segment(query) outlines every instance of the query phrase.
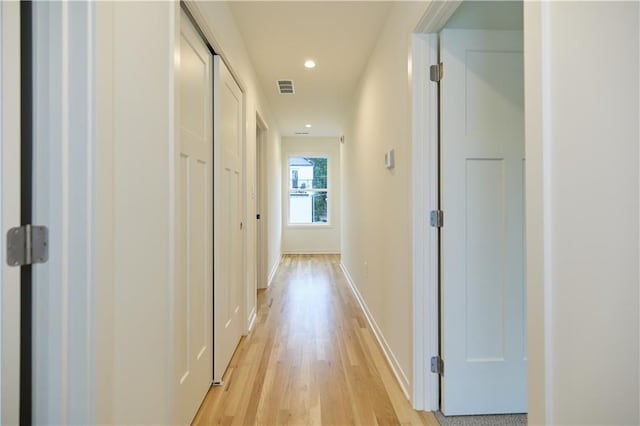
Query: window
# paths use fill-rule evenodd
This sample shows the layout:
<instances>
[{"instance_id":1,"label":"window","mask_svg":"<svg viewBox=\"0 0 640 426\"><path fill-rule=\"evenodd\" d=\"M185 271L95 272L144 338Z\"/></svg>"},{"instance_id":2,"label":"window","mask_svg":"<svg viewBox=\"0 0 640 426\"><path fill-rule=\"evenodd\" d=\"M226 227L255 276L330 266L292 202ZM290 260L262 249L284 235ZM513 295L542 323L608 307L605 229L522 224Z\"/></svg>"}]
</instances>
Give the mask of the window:
<instances>
[{"instance_id":1,"label":"window","mask_svg":"<svg viewBox=\"0 0 640 426\"><path fill-rule=\"evenodd\" d=\"M328 159L322 156L314 157L292 156L288 160L289 172L289 181L288 185L289 195L289 224L328 224L328 180L327 176L328 166Z\"/></svg>"}]
</instances>

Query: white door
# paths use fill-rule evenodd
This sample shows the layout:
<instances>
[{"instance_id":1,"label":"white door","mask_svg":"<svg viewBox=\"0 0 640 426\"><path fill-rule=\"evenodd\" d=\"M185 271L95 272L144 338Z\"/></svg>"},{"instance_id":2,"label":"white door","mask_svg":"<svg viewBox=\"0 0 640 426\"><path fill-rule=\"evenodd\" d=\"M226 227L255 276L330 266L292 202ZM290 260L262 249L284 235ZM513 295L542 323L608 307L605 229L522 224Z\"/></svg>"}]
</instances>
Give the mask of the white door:
<instances>
[{"instance_id":1,"label":"white door","mask_svg":"<svg viewBox=\"0 0 640 426\"><path fill-rule=\"evenodd\" d=\"M212 55L186 15L182 11L180 28L179 63L177 74L179 97L179 118L180 128L176 184L176 241L177 275L175 293L175 345L177 391L176 396L177 405L176 420L178 424L187 424L191 422L211 384L212 376L212 326L213 252L213 177L212 162L213 158L212 67Z\"/></svg>"},{"instance_id":2,"label":"white door","mask_svg":"<svg viewBox=\"0 0 640 426\"><path fill-rule=\"evenodd\" d=\"M241 90L219 56L214 56L214 159L215 163L214 190L214 233L215 237L214 250L214 306L214 382L220 382L242 334L242 308L243 290L242 255L243 251L242 240L243 225L242 220L242 172L243 140L242 117L243 111Z\"/></svg>"},{"instance_id":3,"label":"white door","mask_svg":"<svg viewBox=\"0 0 640 426\"><path fill-rule=\"evenodd\" d=\"M503 413L521 413L527 411L525 282L524 217L524 133L523 32L492 31L444 30L441 34L440 54L444 69L441 84L441 196L444 221L441 237L442 269L441 299L442 309L442 357L445 365L442 383L442 411L447 415Z\"/></svg>"},{"instance_id":4,"label":"white door","mask_svg":"<svg viewBox=\"0 0 640 426\"><path fill-rule=\"evenodd\" d=\"M20 24L20 4L16 2L1 2L0 7L0 44L1 48L0 65L0 112L1 116L0 137L1 146L0 159L0 228L1 232L0 255L1 268L0 279L0 314L1 318L0 339L0 396L0 425L17 425L19 421L20 317L20 267L8 267L6 260L6 244L5 239L9 228L20 225Z\"/></svg>"}]
</instances>

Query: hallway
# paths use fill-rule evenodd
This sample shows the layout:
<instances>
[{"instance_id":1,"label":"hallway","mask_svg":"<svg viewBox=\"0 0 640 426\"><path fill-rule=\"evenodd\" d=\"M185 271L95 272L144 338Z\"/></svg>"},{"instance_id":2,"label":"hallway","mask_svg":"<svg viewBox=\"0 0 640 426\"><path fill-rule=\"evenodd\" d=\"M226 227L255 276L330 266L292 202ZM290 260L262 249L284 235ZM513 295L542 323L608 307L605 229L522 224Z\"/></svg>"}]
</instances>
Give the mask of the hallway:
<instances>
[{"instance_id":1,"label":"hallway","mask_svg":"<svg viewBox=\"0 0 640 426\"><path fill-rule=\"evenodd\" d=\"M640 1L290 1L171 0L167 1L23 1L0 2L0 225L2 229L0 289L0 425L409 424L442 426L477 414L514 413L532 425L640 425Z\"/></svg>"},{"instance_id":2,"label":"hallway","mask_svg":"<svg viewBox=\"0 0 640 426\"><path fill-rule=\"evenodd\" d=\"M224 377L224 386L211 388L193 424L315 424L351 424L372 425L415 424L438 425L431 413L419 413L413 410L403 394L339 266L340 258L336 255L286 255L283 259L271 288L258 292L258 315L252 332L242 340Z\"/></svg>"}]
</instances>

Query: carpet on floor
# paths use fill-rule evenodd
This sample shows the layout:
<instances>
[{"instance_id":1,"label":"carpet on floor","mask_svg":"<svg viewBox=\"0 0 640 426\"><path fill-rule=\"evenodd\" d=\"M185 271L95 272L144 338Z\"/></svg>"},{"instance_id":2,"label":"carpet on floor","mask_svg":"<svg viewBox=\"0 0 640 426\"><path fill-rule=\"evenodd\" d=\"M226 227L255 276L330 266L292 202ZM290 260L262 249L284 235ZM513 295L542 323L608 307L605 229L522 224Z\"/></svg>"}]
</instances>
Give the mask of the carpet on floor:
<instances>
[{"instance_id":1,"label":"carpet on floor","mask_svg":"<svg viewBox=\"0 0 640 426\"><path fill-rule=\"evenodd\" d=\"M463 416L444 416L440 411L435 413L437 419L441 426L522 426L527 426L527 414L491 415Z\"/></svg>"}]
</instances>

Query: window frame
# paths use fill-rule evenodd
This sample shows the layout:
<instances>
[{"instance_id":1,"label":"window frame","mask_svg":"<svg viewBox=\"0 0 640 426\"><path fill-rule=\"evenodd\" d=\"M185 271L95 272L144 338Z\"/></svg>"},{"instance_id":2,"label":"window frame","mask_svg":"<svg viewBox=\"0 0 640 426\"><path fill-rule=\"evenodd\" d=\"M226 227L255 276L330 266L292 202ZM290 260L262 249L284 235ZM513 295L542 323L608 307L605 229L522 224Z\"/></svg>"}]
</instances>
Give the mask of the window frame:
<instances>
[{"instance_id":1,"label":"window frame","mask_svg":"<svg viewBox=\"0 0 640 426\"><path fill-rule=\"evenodd\" d=\"M328 153L311 153L289 152L286 157L286 162L287 172L285 180L286 212L286 221L285 226L288 228L329 228L333 227L331 221L332 216L330 204L331 182L331 172L332 162ZM326 159L327 165L326 188L305 188L304 191L311 193L321 193L323 192L327 194L327 222L291 223L290 213L291 203L290 205L291 195L294 188L291 188L291 183L292 169L290 163L291 158L321 158Z\"/></svg>"}]
</instances>

